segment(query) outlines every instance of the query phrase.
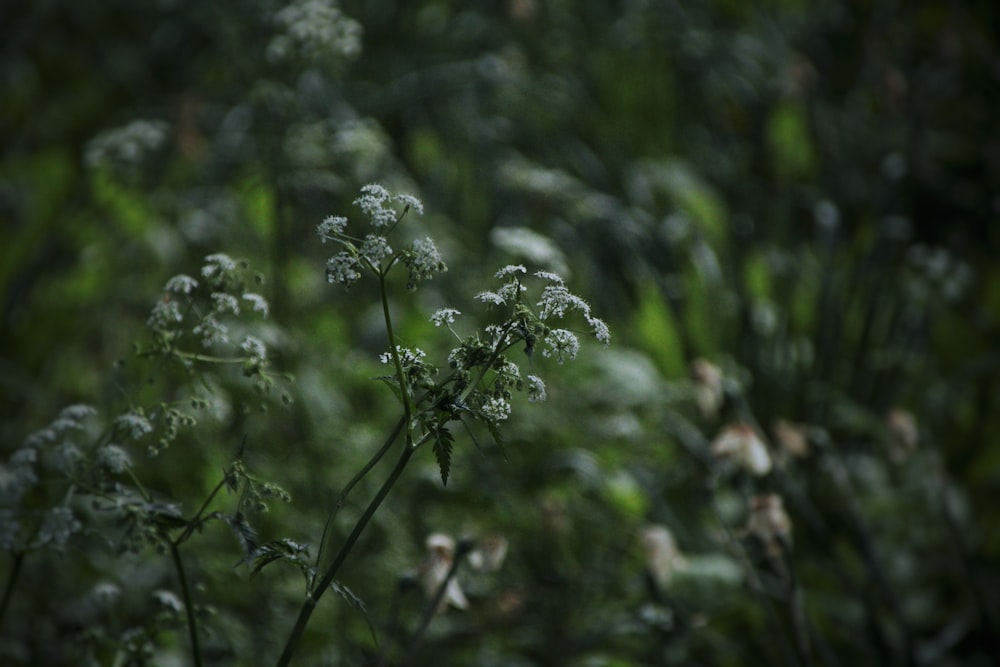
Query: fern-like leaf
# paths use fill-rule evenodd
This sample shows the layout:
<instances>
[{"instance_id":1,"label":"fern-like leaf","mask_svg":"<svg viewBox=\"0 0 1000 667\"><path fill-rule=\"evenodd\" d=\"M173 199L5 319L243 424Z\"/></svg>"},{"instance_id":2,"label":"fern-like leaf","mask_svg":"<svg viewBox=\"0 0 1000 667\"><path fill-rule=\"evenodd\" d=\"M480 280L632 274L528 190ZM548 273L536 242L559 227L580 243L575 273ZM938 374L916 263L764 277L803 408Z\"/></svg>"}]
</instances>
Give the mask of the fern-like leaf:
<instances>
[{"instance_id":1,"label":"fern-like leaf","mask_svg":"<svg viewBox=\"0 0 1000 667\"><path fill-rule=\"evenodd\" d=\"M367 611L366 604L345 585L335 580L330 584L330 588L355 609L361 612L365 620L374 643L378 646L378 639L373 625Z\"/></svg>"},{"instance_id":2,"label":"fern-like leaf","mask_svg":"<svg viewBox=\"0 0 1000 667\"><path fill-rule=\"evenodd\" d=\"M438 425L431 428L434 438L433 450L439 467L442 481L444 485L447 485L450 469L451 455L454 442L454 437L446 427L441 425Z\"/></svg>"}]
</instances>

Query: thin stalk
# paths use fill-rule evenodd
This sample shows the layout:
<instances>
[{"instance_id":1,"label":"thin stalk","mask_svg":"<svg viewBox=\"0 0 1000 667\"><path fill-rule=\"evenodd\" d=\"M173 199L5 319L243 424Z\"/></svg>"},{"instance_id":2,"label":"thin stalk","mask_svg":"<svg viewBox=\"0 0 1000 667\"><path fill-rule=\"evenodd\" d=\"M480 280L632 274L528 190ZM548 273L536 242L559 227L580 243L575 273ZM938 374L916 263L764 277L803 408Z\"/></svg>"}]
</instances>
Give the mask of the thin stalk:
<instances>
[{"instance_id":1,"label":"thin stalk","mask_svg":"<svg viewBox=\"0 0 1000 667\"><path fill-rule=\"evenodd\" d=\"M371 471L390 449L397 439L405 424L405 417L400 419L381 447L372 456L362 469L358 471L342 490L334 506L329 513L324 527L316 560L316 567L319 568L329 528L335 516L345 503L348 496L356 485Z\"/></svg>"},{"instance_id":2,"label":"thin stalk","mask_svg":"<svg viewBox=\"0 0 1000 667\"><path fill-rule=\"evenodd\" d=\"M916 664L915 647L912 630L904 615L899 599L887 575L879 557L874 537L863 513L857 502L856 495L852 487L848 469L838 455L830 455L833 462L833 481L843 500L843 506L851 524L854 546L861 558L873 587L885 605L890 617L895 623L901 635L902 647L892 647L903 652L901 658L904 663L911 666Z\"/></svg>"},{"instance_id":3,"label":"thin stalk","mask_svg":"<svg viewBox=\"0 0 1000 667\"><path fill-rule=\"evenodd\" d=\"M737 539L728 525L725 521L719 508L713 486L709 491L711 500L710 505L717 521L722 529L727 540L738 554L749 581L749 587L758 602L764 610L767 623L771 626L772 636L780 636L783 641L779 642L784 659L787 664L797 666L802 664L799 660L795 648L781 628L781 624L777 613L772 603L767 597L763 584L744 547Z\"/></svg>"},{"instance_id":4,"label":"thin stalk","mask_svg":"<svg viewBox=\"0 0 1000 667\"><path fill-rule=\"evenodd\" d=\"M796 651L801 663L810 666L814 664L813 654L809 639L809 626L799 585L792 557L791 549L788 541L782 538L778 540L781 552L781 556L788 579L785 595L785 601L789 618L792 625Z\"/></svg>"},{"instance_id":5,"label":"thin stalk","mask_svg":"<svg viewBox=\"0 0 1000 667\"><path fill-rule=\"evenodd\" d=\"M172 545L176 546L184 542L201 523L201 518L214 498L226 484L226 476L224 475L223 479L215 486L197 512L188 523L184 531L179 537L172 541Z\"/></svg>"},{"instance_id":6,"label":"thin stalk","mask_svg":"<svg viewBox=\"0 0 1000 667\"><path fill-rule=\"evenodd\" d=\"M0 627L2 627L3 620L17 580L22 566L25 554L24 552L19 552L14 555L14 561L6 581L3 594L2 601L0 601Z\"/></svg>"},{"instance_id":7,"label":"thin stalk","mask_svg":"<svg viewBox=\"0 0 1000 667\"><path fill-rule=\"evenodd\" d=\"M285 667L289 664L313 612L319 600L333 582L339 569L373 516L401 475L416 449L430 436L428 434L421 442L405 447L392 471L364 512L317 586L309 593L301 609L295 624L287 640L282 653L277 663L277 667Z\"/></svg>"},{"instance_id":8,"label":"thin stalk","mask_svg":"<svg viewBox=\"0 0 1000 667\"><path fill-rule=\"evenodd\" d=\"M463 540L458 546L454 555L452 563L444 579L437 588L433 597L423 612L420 625L414 633L407 647L405 655L410 659L423 639L433 618L436 615L450 583L455 576L461 563L472 546Z\"/></svg>"},{"instance_id":9,"label":"thin stalk","mask_svg":"<svg viewBox=\"0 0 1000 667\"><path fill-rule=\"evenodd\" d=\"M192 648L193 660L195 667L202 667L201 655L193 604L182 560L177 545L173 542L169 542L169 547L176 571L177 571L182 593L187 619L188 630Z\"/></svg>"},{"instance_id":10,"label":"thin stalk","mask_svg":"<svg viewBox=\"0 0 1000 667\"><path fill-rule=\"evenodd\" d=\"M400 393L404 409L404 420L407 446L412 445L412 411L408 385L406 381L406 377L400 360L392 323L385 280L385 272L380 271L378 275L383 312L390 349L400 387Z\"/></svg>"}]
</instances>

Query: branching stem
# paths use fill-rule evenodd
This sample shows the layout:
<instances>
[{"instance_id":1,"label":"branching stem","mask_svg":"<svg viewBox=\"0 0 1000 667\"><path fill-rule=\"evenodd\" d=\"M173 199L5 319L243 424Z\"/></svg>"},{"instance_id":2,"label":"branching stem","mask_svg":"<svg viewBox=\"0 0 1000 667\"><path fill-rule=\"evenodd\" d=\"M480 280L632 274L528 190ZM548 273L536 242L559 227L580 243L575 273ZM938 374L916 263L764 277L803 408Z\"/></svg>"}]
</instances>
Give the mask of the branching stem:
<instances>
[{"instance_id":1,"label":"branching stem","mask_svg":"<svg viewBox=\"0 0 1000 667\"><path fill-rule=\"evenodd\" d=\"M192 648L193 664L197 667L202 667L200 648L197 630L197 623L189 587L178 546L172 541L168 541L169 547L174 565L177 572L186 613L188 630Z\"/></svg>"}]
</instances>

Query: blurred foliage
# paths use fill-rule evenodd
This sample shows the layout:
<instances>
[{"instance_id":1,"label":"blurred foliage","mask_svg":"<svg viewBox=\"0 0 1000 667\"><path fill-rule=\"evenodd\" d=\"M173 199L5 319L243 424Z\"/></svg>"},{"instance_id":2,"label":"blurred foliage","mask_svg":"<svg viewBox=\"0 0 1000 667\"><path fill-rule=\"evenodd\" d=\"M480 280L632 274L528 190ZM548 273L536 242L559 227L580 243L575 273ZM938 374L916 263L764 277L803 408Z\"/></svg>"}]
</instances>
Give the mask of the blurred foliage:
<instances>
[{"instance_id":1,"label":"blurred foliage","mask_svg":"<svg viewBox=\"0 0 1000 667\"><path fill-rule=\"evenodd\" d=\"M295 664L531 665L814 664L987 665L1000 653L1000 525L993 502L1000 489L1000 263L1000 37L995 4L840 0L812 2L492 0L488 2L265 0L223 3L49 1L5 4L0 29L0 296L0 545L4 594L0 654L3 664L189 664L191 647L165 533L184 557L207 665L266 664L276 659L303 597L299 547L318 548L327 511L399 417L376 357L386 347L377 295L361 286L346 294L323 280L327 252L313 231L326 215L359 215L351 203L361 185L374 181L419 194L428 210L420 225L437 240L450 271L413 298L394 296L399 339L438 355L448 347L427 316L441 306L466 309L497 266L510 262L561 272L611 325L614 344L564 368L536 355L524 363L546 370L549 402L514 411L501 452L487 434L456 434L447 487L427 451L399 483L359 543L307 632ZM133 345L150 340L146 321L172 275L197 272L205 257L222 251L259 271L271 310L252 330L268 345L270 372L292 376L267 392L237 366L194 376L181 366L151 367ZM412 583L429 534L508 540L507 558L496 572L456 571L470 607L434 615L422 641L413 641L426 601ZM63 502L65 471L83 461L101 485L133 473L151 495L129 509L137 524L105 526L100 507ZM331 527L329 539L343 541L377 484L366 478ZM244 559L250 537L292 568L268 567L253 577ZM109 443L102 431L144 423L158 432ZM15 518L33 516L37 549L18 545ZM48 445L37 463L22 444L40 432ZM168 447L152 458L146 447L173 427ZM178 540L181 517L205 518ZM675 553L651 526L668 527ZM63 410L89 403L97 413Z\"/></svg>"}]
</instances>

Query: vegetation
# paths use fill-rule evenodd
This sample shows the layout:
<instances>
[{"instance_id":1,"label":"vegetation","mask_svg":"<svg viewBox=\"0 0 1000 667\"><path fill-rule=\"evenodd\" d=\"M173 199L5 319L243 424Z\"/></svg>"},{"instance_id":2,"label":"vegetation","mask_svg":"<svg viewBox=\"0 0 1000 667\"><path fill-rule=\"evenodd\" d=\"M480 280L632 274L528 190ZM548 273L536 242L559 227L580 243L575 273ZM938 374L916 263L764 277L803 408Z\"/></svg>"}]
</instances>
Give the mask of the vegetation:
<instances>
[{"instance_id":1,"label":"vegetation","mask_svg":"<svg viewBox=\"0 0 1000 667\"><path fill-rule=\"evenodd\" d=\"M12 665L747 665L988 665L1000 651L1000 535L997 530L1000 335L1000 150L997 11L990 2L647 2L249 0L237 4L49 1L4 9L0 173L0 663Z\"/></svg>"}]
</instances>

